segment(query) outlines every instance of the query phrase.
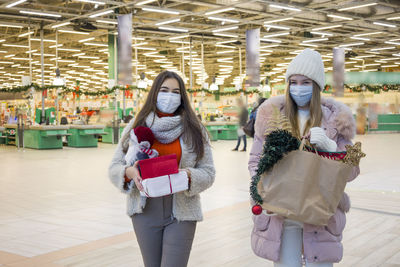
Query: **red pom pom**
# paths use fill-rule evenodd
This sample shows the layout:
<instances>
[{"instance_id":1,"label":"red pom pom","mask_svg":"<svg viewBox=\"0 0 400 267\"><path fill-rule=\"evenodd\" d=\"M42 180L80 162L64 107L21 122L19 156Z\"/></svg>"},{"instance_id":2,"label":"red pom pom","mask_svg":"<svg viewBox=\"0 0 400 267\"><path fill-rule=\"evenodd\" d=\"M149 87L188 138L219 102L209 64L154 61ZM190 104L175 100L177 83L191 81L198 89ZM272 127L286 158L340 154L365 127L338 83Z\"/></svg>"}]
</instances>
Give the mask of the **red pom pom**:
<instances>
[{"instance_id":1,"label":"red pom pom","mask_svg":"<svg viewBox=\"0 0 400 267\"><path fill-rule=\"evenodd\" d=\"M152 147L153 143L154 145L155 138L153 133L150 128L142 126L139 126L133 129L135 134L137 138L139 143L143 141L148 141Z\"/></svg>"},{"instance_id":2,"label":"red pom pom","mask_svg":"<svg viewBox=\"0 0 400 267\"><path fill-rule=\"evenodd\" d=\"M252 208L252 212L254 215L258 215L262 213L262 207L259 205L254 205Z\"/></svg>"}]
</instances>

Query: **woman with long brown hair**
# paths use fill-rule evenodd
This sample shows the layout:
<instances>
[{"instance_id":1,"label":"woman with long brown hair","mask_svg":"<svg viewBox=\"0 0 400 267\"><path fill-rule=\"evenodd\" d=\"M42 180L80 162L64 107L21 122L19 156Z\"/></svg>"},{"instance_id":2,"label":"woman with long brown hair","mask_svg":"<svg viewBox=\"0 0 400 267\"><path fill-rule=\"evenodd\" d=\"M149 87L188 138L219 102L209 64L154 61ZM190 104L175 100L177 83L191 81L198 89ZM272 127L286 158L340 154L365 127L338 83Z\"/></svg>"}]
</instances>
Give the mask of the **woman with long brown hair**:
<instances>
[{"instance_id":1,"label":"woman with long brown hair","mask_svg":"<svg viewBox=\"0 0 400 267\"><path fill-rule=\"evenodd\" d=\"M134 229L146 267L168 267L172 266L181 267L187 266L189 256L195 232L196 222L203 219L200 203L199 193L210 187L215 180L215 170L207 131L198 119L190 104L183 80L180 76L173 72L164 71L156 77L143 107L134 119L125 128L109 168L109 175L112 183L127 195L127 213L132 219ZM140 174L136 163L132 166L127 165L125 157L129 144L129 134L130 130L139 126L149 127L154 134L156 140L152 148L158 151L160 156L176 153L180 170L186 171L189 179L189 189L172 195L155 198L146 198L139 194L143 190Z\"/></svg>"},{"instance_id":2,"label":"woman with long brown hair","mask_svg":"<svg viewBox=\"0 0 400 267\"><path fill-rule=\"evenodd\" d=\"M290 122L293 134L299 138L308 138L318 149L333 152L346 150L345 145L350 144L355 134L355 123L350 109L343 104L332 99L321 98L321 92L325 85L324 65L320 53L310 49L305 49L291 61L287 69L286 76L287 88L285 96L272 97L263 103L258 110L255 125L255 135L248 165L251 177L255 175L262 152L266 129L271 125L272 114L276 114L276 110L287 117ZM348 196L345 192L335 213L330 219L327 226L317 226L291 220L266 212L254 217L254 226L251 238L252 248L256 255L273 261L275 267L302 267L304 259L307 267L332 267L334 262L338 262L342 259L343 249L341 242L346 220L345 212L349 212L350 204ZM359 173L359 168L355 167L351 176L348 181L355 179Z\"/></svg>"}]
</instances>

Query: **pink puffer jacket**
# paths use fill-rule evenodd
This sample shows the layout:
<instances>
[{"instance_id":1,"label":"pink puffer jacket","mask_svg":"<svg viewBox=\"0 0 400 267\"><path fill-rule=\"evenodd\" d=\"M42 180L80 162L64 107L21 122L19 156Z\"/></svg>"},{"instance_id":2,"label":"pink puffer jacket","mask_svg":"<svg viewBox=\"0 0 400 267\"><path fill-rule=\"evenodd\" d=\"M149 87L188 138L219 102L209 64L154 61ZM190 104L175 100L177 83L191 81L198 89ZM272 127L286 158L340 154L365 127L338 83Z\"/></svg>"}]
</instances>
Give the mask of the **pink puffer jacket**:
<instances>
[{"instance_id":1,"label":"pink puffer jacket","mask_svg":"<svg viewBox=\"0 0 400 267\"><path fill-rule=\"evenodd\" d=\"M331 217L327 226L319 226L304 224L303 235L304 255L308 262L338 262L342 259L343 253L343 248L341 242L346 220L345 213L350 209L350 201L348 195L344 194L335 215ZM350 144L355 134L355 123L351 111L347 106L332 99L321 99L322 105L323 118L321 127L325 130L327 136L336 142L338 147L337 151L345 151L345 145ZM263 214L253 217L254 225L251 238L252 248L256 255L274 261L279 261L279 259L284 218L277 216L269 216ZM262 104L258 110L255 125L255 133L254 142L250 154L250 158L248 167L252 178L256 173L257 166L262 153L263 142L265 138L264 134L275 106L284 114L285 100L285 96L278 96L269 99ZM355 179L359 173L359 167L355 167L351 176L348 181Z\"/></svg>"}]
</instances>

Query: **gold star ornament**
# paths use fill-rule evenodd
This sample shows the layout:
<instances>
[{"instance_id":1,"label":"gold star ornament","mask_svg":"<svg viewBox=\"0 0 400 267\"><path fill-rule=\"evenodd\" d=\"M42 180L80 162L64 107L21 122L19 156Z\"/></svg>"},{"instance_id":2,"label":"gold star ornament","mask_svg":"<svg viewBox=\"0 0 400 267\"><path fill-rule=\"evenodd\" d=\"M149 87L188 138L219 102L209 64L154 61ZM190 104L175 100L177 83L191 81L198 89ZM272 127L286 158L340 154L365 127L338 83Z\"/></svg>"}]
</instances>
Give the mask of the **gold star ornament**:
<instances>
[{"instance_id":1,"label":"gold star ornament","mask_svg":"<svg viewBox=\"0 0 400 267\"><path fill-rule=\"evenodd\" d=\"M347 145L345 146L347 151L346 155L343 160L344 163L349 164L356 166L359 166L360 160L361 158L366 156L366 154L361 151L361 144L360 142L356 142L353 146L349 145Z\"/></svg>"}]
</instances>

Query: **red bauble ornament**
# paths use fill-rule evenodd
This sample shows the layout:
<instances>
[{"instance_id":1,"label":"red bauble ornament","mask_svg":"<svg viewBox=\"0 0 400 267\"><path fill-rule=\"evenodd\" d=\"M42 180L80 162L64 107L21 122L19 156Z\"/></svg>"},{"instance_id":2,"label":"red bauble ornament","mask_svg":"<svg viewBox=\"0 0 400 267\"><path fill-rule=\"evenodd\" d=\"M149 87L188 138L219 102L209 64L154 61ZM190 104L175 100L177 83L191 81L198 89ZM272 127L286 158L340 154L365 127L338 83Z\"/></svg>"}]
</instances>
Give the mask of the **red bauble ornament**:
<instances>
[{"instance_id":1,"label":"red bauble ornament","mask_svg":"<svg viewBox=\"0 0 400 267\"><path fill-rule=\"evenodd\" d=\"M259 205L254 205L252 208L252 212L254 215L258 215L262 213L262 207Z\"/></svg>"}]
</instances>

